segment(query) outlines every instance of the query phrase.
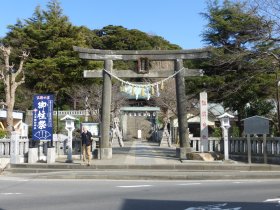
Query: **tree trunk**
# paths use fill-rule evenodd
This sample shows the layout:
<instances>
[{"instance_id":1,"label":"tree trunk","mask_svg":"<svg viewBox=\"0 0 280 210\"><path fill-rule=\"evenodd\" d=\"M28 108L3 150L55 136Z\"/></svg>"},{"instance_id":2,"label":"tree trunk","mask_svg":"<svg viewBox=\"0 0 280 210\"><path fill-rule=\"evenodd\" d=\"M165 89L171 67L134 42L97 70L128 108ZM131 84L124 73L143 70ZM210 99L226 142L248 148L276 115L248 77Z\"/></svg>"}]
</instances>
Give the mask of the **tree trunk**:
<instances>
[{"instance_id":1,"label":"tree trunk","mask_svg":"<svg viewBox=\"0 0 280 210\"><path fill-rule=\"evenodd\" d=\"M75 107L73 107L75 111L77 107L77 98L74 98L73 101L73 105Z\"/></svg>"},{"instance_id":2,"label":"tree trunk","mask_svg":"<svg viewBox=\"0 0 280 210\"><path fill-rule=\"evenodd\" d=\"M13 123L13 106L9 106L8 104L7 109L7 130L8 132L12 132L14 130Z\"/></svg>"},{"instance_id":3,"label":"tree trunk","mask_svg":"<svg viewBox=\"0 0 280 210\"><path fill-rule=\"evenodd\" d=\"M13 112L15 101L15 94L17 87L23 83L24 83L25 79L25 75L23 69L23 65L29 54L24 51L20 57L21 57L18 68L16 71L14 68L14 64L10 65L9 61L11 50L11 48L9 47L0 46L0 51L2 52L4 59L5 64L5 68L1 72L1 78L4 84L5 89L5 93L6 99L5 104L7 107L7 114L6 118L7 124L7 128L6 128L8 132L12 132L14 130L13 123ZM19 78L18 77L17 79L18 75L20 75Z\"/></svg>"},{"instance_id":4,"label":"tree trunk","mask_svg":"<svg viewBox=\"0 0 280 210\"><path fill-rule=\"evenodd\" d=\"M16 87L16 83L13 82L14 78L12 78L10 85L10 90L8 94L9 94L9 100L7 100L7 131L11 132L14 131L13 122L13 113L15 101L15 95ZM11 77L13 77L12 75Z\"/></svg>"}]
</instances>

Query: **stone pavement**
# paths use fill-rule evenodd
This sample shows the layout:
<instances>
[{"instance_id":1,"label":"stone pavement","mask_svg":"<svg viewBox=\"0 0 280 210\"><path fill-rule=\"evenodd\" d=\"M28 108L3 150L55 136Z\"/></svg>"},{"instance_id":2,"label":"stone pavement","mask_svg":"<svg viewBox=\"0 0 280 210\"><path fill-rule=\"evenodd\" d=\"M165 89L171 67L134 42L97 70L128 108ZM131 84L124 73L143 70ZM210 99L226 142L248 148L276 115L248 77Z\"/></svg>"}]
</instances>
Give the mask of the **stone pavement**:
<instances>
[{"instance_id":1,"label":"stone pavement","mask_svg":"<svg viewBox=\"0 0 280 210\"><path fill-rule=\"evenodd\" d=\"M73 163L66 163L66 159L59 159L53 164L40 163L32 164L11 164L9 168L5 170L1 177L19 177L35 179L122 179L145 180L202 180L239 179L280 179L280 166L267 164L250 164L231 161L227 162L219 161L198 161L188 160L180 161L176 156L176 147L159 147L158 143L154 143L138 140L126 142L124 147L113 147L113 158L109 160L104 160L96 159L92 160L91 166L83 165L80 159L74 159Z\"/></svg>"},{"instance_id":2,"label":"stone pavement","mask_svg":"<svg viewBox=\"0 0 280 210\"><path fill-rule=\"evenodd\" d=\"M134 141L128 141L123 143L125 143L124 147L113 147L113 158L108 160L94 158L91 162L91 165L149 165L170 164L181 164L180 160L176 156L176 150L175 146L171 148L167 147L163 148L164 147L159 147L158 143L153 143L145 141L138 140ZM72 165L83 165L80 154L73 157L73 163L66 163L66 158L56 158L56 164L65 165L63 164Z\"/></svg>"},{"instance_id":3,"label":"stone pavement","mask_svg":"<svg viewBox=\"0 0 280 210\"><path fill-rule=\"evenodd\" d=\"M113 147L113 158L108 160L97 159L93 159L92 162L93 165L147 165L168 164L180 164L180 160L176 157L176 150L175 146L171 148L167 147L159 147L160 144L141 140L135 140L133 141L128 141L124 142L124 147ZM73 163L81 163L81 159L76 159ZM66 160L57 160L57 161L62 163Z\"/></svg>"}]
</instances>

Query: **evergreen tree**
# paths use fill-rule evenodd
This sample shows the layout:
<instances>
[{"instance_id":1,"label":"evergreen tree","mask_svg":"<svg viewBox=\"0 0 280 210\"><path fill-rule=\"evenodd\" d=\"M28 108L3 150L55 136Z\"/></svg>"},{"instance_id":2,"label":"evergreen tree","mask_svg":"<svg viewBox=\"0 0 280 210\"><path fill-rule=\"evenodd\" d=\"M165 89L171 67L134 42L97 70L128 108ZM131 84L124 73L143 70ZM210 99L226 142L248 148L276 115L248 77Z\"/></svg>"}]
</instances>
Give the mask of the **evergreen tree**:
<instances>
[{"instance_id":1,"label":"evergreen tree","mask_svg":"<svg viewBox=\"0 0 280 210\"><path fill-rule=\"evenodd\" d=\"M92 42L92 47L98 49L122 50L143 50L164 49L166 50L179 49L179 46L172 44L161 37L157 36L149 35L145 33L135 29L129 30L121 26L116 26L110 25L98 30L93 31L99 38L95 37L94 42ZM96 41L99 39L101 41Z\"/></svg>"},{"instance_id":2,"label":"evergreen tree","mask_svg":"<svg viewBox=\"0 0 280 210\"><path fill-rule=\"evenodd\" d=\"M83 69L103 69L103 62L81 60L73 50L73 46L86 47L100 49L124 50L161 49L179 49L179 46L170 43L161 37L149 35L138 30L129 30L121 26L106 26L99 30L91 30L85 27L77 27L72 25L64 14L58 0L51 0L48 4L46 11L37 6L31 18L22 21L20 20L14 25L9 26L10 31L2 42L11 46L20 52L22 49L30 51L30 55L26 65L26 88L35 93L50 93L59 94L59 102L61 107L64 104L69 104L70 100L78 101L78 98L73 99L68 93L73 91L73 87L80 84L85 85L95 83L99 83L99 79L83 79ZM120 69L130 69L135 63L124 62L115 62L115 68ZM85 108L78 105L77 108Z\"/></svg>"},{"instance_id":3,"label":"evergreen tree","mask_svg":"<svg viewBox=\"0 0 280 210\"><path fill-rule=\"evenodd\" d=\"M232 3L231 1L225 0L221 5L219 1L208 1L208 6L207 13L201 13L208 20L208 24L202 35L204 41L212 47L212 57L205 65L206 72L212 79L201 80L201 88L206 88L214 101L222 103L231 110L238 112L239 121L245 117L248 117L245 108L247 104L254 104L271 98L274 90L274 75L269 74L271 68L267 63L266 58L260 58L258 53L255 48L262 43L269 34L273 26L273 22L268 21L264 18L257 15L255 9L251 9L246 6L246 2L240 3L241 2ZM265 115L269 113L269 110L264 109L260 112ZM259 109L264 108L264 106L260 106Z\"/></svg>"},{"instance_id":4,"label":"evergreen tree","mask_svg":"<svg viewBox=\"0 0 280 210\"><path fill-rule=\"evenodd\" d=\"M23 47L31 52L31 56L26 66L27 68L27 87L38 93L56 93L61 90L68 88L71 84L82 81L82 71L83 61L81 61L73 51L73 45L85 46L85 40L79 27L75 27L69 22L67 17L62 15L62 10L57 0L51 0L47 6L48 10L42 12L38 6L30 19L25 20L25 24L10 26L10 30L4 42L14 47L19 49Z\"/></svg>"}]
</instances>

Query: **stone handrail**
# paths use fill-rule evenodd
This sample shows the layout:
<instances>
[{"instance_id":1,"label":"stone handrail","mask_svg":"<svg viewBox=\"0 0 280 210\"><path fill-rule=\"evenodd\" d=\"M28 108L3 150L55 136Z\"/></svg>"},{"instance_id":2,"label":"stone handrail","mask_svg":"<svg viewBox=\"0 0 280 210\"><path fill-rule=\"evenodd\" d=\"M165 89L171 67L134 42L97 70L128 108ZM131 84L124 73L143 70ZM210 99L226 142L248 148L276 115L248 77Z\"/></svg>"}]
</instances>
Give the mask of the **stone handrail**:
<instances>
[{"instance_id":1,"label":"stone handrail","mask_svg":"<svg viewBox=\"0 0 280 210\"><path fill-rule=\"evenodd\" d=\"M7 138L2 138L4 139L0 139L0 157L10 157L11 140ZM29 139L27 138L20 138L19 141L19 153L18 155L22 156L22 157L27 155L28 153L29 143Z\"/></svg>"},{"instance_id":2,"label":"stone handrail","mask_svg":"<svg viewBox=\"0 0 280 210\"><path fill-rule=\"evenodd\" d=\"M27 156L29 147L34 147L38 148L39 157L41 160L45 160L47 153L47 149L50 144L50 140L42 141L31 142L26 138L21 138L18 140L19 148L18 155L24 160ZM234 159L239 160L239 159L246 160L247 154L247 141L246 137L242 138L229 138L229 149L230 159ZM270 162L276 162L280 160L280 137L267 137L267 157ZM252 157L261 162L264 154L263 137L251 137L251 145ZM67 141L67 136L60 134L59 133L58 138L54 138L53 144L56 149L56 157L67 155L67 149L66 145ZM11 155L11 139L5 138L0 140L0 158L9 158ZM223 153L223 141L219 138L215 138L209 137L209 152L218 152ZM200 137L190 137L191 147L194 152L199 152L200 146ZM80 139L73 137L73 155L80 155L81 149Z\"/></svg>"},{"instance_id":3,"label":"stone handrail","mask_svg":"<svg viewBox=\"0 0 280 210\"><path fill-rule=\"evenodd\" d=\"M244 136L244 138L234 138L230 139L230 153L233 154L247 154L247 140ZM270 155L280 155L280 137L267 137L267 154ZM259 155L263 155L263 138L261 137L251 137L251 142L252 154Z\"/></svg>"},{"instance_id":4,"label":"stone handrail","mask_svg":"<svg viewBox=\"0 0 280 210\"><path fill-rule=\"evenodd\" d=\"M209 139L208 137L209 143L209 151L212 152L221 152L221 145L220 147L221 138L211 137ZM191 146L192 150L196 152L199 152L200 150L200 137L192 137L190 138Z\"/></svg>"},{"instance_id":5,"label":"stone handrail","mask_svg":"<svg viewBox=\"0 0 280 210\"><path fill-rule=\"evenodd\" d=\"M54 110L53 113L54 116L58 115L59 116L71 115L78 116L83 116L91 114L89 112L89 110L68 110L58 111L58 114L56 110ZM31 116L32 114L32 110L28 110L27 112L28 113L26 114ZM98 110L96 110L95 113L98 113Z\"/></svg>"}]
</instances>

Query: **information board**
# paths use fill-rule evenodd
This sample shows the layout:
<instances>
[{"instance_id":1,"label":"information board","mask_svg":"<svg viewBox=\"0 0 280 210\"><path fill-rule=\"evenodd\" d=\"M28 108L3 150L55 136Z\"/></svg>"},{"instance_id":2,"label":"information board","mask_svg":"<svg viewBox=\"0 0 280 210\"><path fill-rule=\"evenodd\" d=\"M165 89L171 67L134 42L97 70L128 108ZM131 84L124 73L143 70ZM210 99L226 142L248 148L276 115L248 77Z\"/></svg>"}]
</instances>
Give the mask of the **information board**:
<instances>
[{"instance_id":1,"label":"information board","mask_svg":"<svg viewBox=\"0 0 280 210\"><path fill-rule=\"evenodd\" d=\"M94 136L99 136L99 123L88 122L84 122L80 124L82 125L80 126L85 127L83 126L87 127L88 131L90 131L93 137Z\"/></svg>"}]
</instances>

